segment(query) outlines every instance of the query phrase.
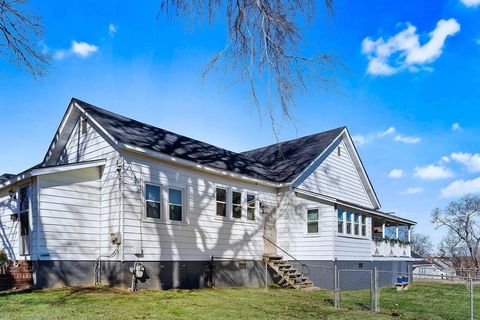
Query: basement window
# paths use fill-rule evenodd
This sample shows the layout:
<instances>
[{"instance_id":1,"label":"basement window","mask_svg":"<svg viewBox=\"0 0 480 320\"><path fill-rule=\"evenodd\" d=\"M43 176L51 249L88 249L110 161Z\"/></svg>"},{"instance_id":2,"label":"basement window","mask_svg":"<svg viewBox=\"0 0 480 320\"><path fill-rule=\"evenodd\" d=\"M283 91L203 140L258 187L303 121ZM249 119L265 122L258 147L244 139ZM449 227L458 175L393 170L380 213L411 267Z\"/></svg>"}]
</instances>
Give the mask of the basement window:
<instances>
[{"instance_id":1,"label":"basement window","mask_svg":"<svg viewBox=\"0 0 480 320\"><path fill-rule=\"evenodd\" d=\"M147 218L151 218L160 219L161 215L161 205L160 186L148 184L146 184L145 193L146 212L146 216Z\"/></svg>"},{"instance_id":2,"label":"basement window","mask_svg":"<svg viewBox=\"0 0 480 320\"><path fill-rule=\"evenodd\" d=\"M226 206L227 190L223 188L218 188L217 186L216 191L216 215L219 216L226 217Z\"/></svg>"},{"instance_id":3,"label":"basement window","mask_svg":"<svg viewBox=\"0 0 480 320\"><path fill-rule=\"evenodd\" d=\"M169 188L169 216L170 220L177 221L183 221L183 192L181 189Z\"/></svg>"},{"instance_id":4,"label":"basement window","mask_svg":"<svg viewBox=\"0 0 480 320\"><path fill-rule=\"evenodd\" d=\"M238 219L242 217L242 193L240 192L232 191L232 217Z\"/></svg>"},{"instance_id":5,"label":"basement window","mask_svg":"<svg viewBox=\"0 0 480 320\"><path fill-rule=\"evenodd\" d=\"M319 214L318 209L311 209L307 210L307 232L310 233L318 233L319 227Z\"/></svg>"}]
</instances>

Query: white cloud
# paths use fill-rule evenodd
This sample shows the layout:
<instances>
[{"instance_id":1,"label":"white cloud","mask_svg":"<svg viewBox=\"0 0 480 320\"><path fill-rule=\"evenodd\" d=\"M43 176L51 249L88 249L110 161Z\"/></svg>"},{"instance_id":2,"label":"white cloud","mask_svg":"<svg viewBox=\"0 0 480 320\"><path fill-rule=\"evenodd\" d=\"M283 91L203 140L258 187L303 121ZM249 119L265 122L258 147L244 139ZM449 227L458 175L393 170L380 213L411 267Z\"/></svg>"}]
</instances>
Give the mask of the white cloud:
<instances>
[{"instance_id":1,"label":"white cloud","mask_svg":"<svg viewBox=\"0 0 480 320\"><path fill-rule=\"evenodd\" d=\"M411 187L401 193L404 194L411 195L421 193L425 190L424 189L419 187Z\"/></svg>"},{"instance_id":2,"label":"white cloud","mask_svg":"<svg viewBox=\"0 0 480 320\"><path fill-rule=\"evenodd\" d=\"M358 146L361 146L367 143L367 138L365 136L361 135L356 135L352 137L353 142Z\"/></svg>"},{"instance_id":3,"label":"white cloud","mask_svg":"<svg viewBox=\"0 0 480 320\"><path fill-rule=\"evenodd\" d=\"M94 45L86 43L87 42L80 42L72 41L72 46L71 50L73 53L78 55L82 57L87 57L92 54L98 51L98 47Z\"/></svg>"},{"instance_id":4,"label":"white cloud","mask_svg":"<svg viewBox=\"0 0 480 320\"><path fill-rule=\"evenodd\" d=\"M54 59L63 59L70 56L75 55L80 57L85 58L98 51L98 47L92 44L89 44L85 42L78 42L74 40L73 39L71 47L68 49L56 50L53 55Z\"/></svg>"},{"instance_id":5,"label":"white cloud","mask_svg":"<svg viewBox=\"0 0 480 320\"><path fill-rule=\"evenodd\" d=\"M382 137L389 135L391 135L395 133L396 131L395 127L391 127L389 128L385 131L379 134Z\"/></svg>"},{"instance_id":6,"label":"white cloud","mask_svg":"<svg viewBox=\"0 0 480 320\"><path fill-rule=\"evenodd\" d=\"M465 166L469 172L476 173L476 172L480 172L480 154L476 154L457 152L459 153L452 153L450 157L453 160Z\"/></svg>"},{"instance_id":7,"label":"white cloud","mask_svg":"<svg viewBox=\"0 0 480 320\"><path fill-rule=\"evenodd\" d=\"M469 180L457 180L453 182L446 187L441 190L441 196L445 198L458 197L471 193L480 193L480 177L475 179Z\"/></svg>"},{"instance_id":8,"label":"white cloud","mask_svg":"<svg viewBox=\"0 0 480 320\"><path fill-rule=\"evenodd\" d=\"M399 134L395 136L394 140L398 142L401 142L409 144L415 144L420 142L422 140L418 137L408 136L404 136Z\"/></svg>"},{"instance_id":9,"label":"white cloud","mask_svg":"<svg viewBox=\"0 0 480 320\"><path fill-rule=\"evenodd\" d=\"M402 169L394 169L389 172L388 177L393 178L400 178L404 176L404 173Z\"/></svg>"},{"instance_id":10,"label":"white cloud","mask_svg":"<svg viewBox=\"0 0 480 320\"><path fill-rule=\"evenodd\" d=\"M470 7L476 7L480 5L480 0L461 0L461 1L465 6Z\"/></svg>"},{"instance_id":11,"label":"white cloud","mask_svg":"<svg viewBox=\"0 0 480 320\"><path fill-rule=\"evenodd\" d=\"M118 29L118 26L112 23L110 23L108 28L109 32L109 35L112 36L116 33L117 33Z\"/></svg>"},{"instance_id":12,"label":"white cloud","mask_svg":"<svg viewBox=\"0 0 480 320\"><path fill-rule=\"evenodd\" d=\"M437 180L449 178L453 177L453 172L446 168L442 166L433 165L429 165L425 167L416 167L414 170L414 176L424 180Z\"/></svg>"},{"instance_id":13,"label":"white cloud","mask_svg":"<svg viewBox=\"0 0 480 320\"><path fill-rule=\"evenodd\" d=\"M446 38L455 34L460 30L460 26L454 18L447 20L439 20L434 30L429 33L429 41L421 45L416 27L407 23L407 28L386 40L381 37L374 41L368 37L363 40L362 45L362 53L366 55L369 61L367 73L374 75L381 75L386 76L394 74L405 69L411 72L417 72L425 69L424 65L431 63L438 59L442 53ZM427 71L432 71L430 67Z\"/></svg>"},{"instance_id":14,"label":"white cloud","mask_svg":"<svg viewBox=\"0 0 480 320\"><path fill-rule=\"evenodd\" d=\"M452 131L461 131L462 129L459 123L453 123L452 126Z\"/></svg>"},{"instance_id":15,"label":"white cloud","mask_svg":"<svg viewBox=\"0 0 480 320\"><path fill-rule=\"evenodd\" d=\"M448 156L444 156L440 159L439 164L443 164L448 163L450 162L450 158Z\"/></svg>"}]
</instances>

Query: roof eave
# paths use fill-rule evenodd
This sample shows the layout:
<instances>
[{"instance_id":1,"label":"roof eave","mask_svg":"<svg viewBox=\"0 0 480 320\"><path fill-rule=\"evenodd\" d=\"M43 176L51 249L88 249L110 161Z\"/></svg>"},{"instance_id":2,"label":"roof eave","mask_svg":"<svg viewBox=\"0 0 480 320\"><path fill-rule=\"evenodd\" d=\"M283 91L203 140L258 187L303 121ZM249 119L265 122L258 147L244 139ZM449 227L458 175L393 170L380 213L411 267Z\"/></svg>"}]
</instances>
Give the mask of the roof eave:
<instances>
[{"instance_id":1,"label":"roof eave","mask_svg":"<svg viewBox=\"0 0 480 320\"><path fill-rule=\"evenodd\" d=\"M185 166L189 168L194 169L213 174L231 178L242 181L256 184L274 188L279 188L286 187L291 185L291 183L281 183L255 178L249 176L236 173L232 172L228 170L223 170L206 165L200 164L196 162L187 160L156 151L131 145L124 143L119 143L118 145L120 149L150 156L159 159L172 163L179 165Z\"/></svg>"}]
</instances>

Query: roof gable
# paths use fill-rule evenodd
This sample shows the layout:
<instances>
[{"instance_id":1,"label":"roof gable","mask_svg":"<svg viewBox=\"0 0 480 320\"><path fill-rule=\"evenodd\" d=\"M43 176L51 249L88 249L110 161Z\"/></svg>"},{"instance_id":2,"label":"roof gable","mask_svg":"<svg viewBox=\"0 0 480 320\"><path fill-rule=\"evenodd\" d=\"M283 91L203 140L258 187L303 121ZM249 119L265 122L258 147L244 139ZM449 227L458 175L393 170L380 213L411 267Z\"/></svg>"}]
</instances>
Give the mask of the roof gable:
<instances>
[{"instance_id":1,"label":"roof gable","mask_svg":"<svg viewBox=\"0 0 480 320\"><path fill-rule=\"evenodd\" d=\"M351 138L351 137L346 127L342 132L292 183L293 187L325 195L340 200L367 208L372 209L380 209L380 203L366 171ZM336 151L340 148L340 154Z\"/></svg>"}]
</instances>

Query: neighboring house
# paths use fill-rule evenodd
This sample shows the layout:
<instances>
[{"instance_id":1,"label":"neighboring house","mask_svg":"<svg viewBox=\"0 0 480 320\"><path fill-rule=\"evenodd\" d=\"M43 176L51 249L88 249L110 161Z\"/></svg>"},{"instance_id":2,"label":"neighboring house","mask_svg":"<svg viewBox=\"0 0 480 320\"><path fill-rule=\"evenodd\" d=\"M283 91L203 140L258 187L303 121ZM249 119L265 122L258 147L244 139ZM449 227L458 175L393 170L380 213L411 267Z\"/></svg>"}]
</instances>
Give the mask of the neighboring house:
<instances>
[{"instance_id":1,"label":"neighboring house","mask_svg":"<svg viewBox=\"0 0 480 320\"><path fill-rule=\"evenodd\" d=\"M409 241L410 228L415 222L381 211L379 201L346 127L336 129L241 153L236 153L115 114L73 98L41 164L16 175L5 175L0 182L0 244L12 259L32 260L35 287L47 287L61 284L74 285L97 282L129 286L131 281L129 270L137 261L147 267L140 286L158 288L201 287L207 284L211 269L217 285L259 285L265 282L264 256L282 255L287 259L296 259L311 265L309 276L316 286L329 287L333 284L333 266L340 268L370 269L375 266L382 270L407 272L407 264L412 261L409 245L380 240L386 238Z\"/></svg>"},{"instance_id":2,"label":"neighboring house","mask_svg":"<svg viewBox=\"0 0 480 320\"><path fill-rule=\"evenodd\" d=\"M413 269L413 274L415 278L432 279L432 280L439 279L448 279L448 277L457 276L456 271L451 261L445 258L439 257L427 257L426 259L415 263L412 265Z\"/></svg>"}]
</instances>

